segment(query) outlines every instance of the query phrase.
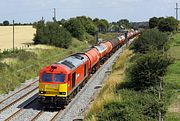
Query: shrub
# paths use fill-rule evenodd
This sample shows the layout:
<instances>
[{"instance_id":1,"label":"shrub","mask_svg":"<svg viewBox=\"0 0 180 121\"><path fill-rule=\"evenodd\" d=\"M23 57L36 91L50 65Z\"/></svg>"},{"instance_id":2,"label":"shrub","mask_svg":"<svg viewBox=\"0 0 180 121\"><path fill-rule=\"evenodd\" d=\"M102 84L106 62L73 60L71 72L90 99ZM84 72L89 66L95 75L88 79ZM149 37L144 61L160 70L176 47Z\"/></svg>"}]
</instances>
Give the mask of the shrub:
<instances>
[{"instance_id":1,"label":"shrub","mask_svg":"<svg viewBox=\"0 0 180 121\"><path fill-rule=\"evenodd\" d=\"M35 36L33 40L35 44L44 44L53 45L57 47L59 47L68 48L71 43L72 39L71 35L70 34L65 28L61 27L58 23L52 22L47 22L45 25L44 21L39 21L39 22L34 24L35 29L36 27L36 32Z\"/></svg>"},{"instance_id":2,"label":"shrub","mask_svg":"<svg viewBox=\"0 0 180 121\"><path fill-rule=\"evenodd\" d=\"M164 50L162 49L167 50L168 48L167 49L168 36L166 34L161 32L157 29L152 29L148 30L142 33L137 40L134 41L131 46L130 49L134 50L137 53L146 53L151 50Z\"/></svg>"},{"instance_id":3,"label":"shrub","mask_svg":"<svg viewBox=\"0 0 180 121\"><path fill-rule=\"evenodd\" d=\"M83 40L85 37L84 38L85 34L85 28L84 27L79 20L75 18L72 18L64 24L64 27L70 32L72 36L77 38L81 40Z\"/></svg>"},{"instance_id":4,"label":"shrub","mask_svg":"<svg viewBox=\"0 0 180 121\"><path fill-rule=\"evenodd\" d=\"M138 57L137 56L135 62L129 66L129 67L127 70L127 77L130 82L132 82L133 85L135 90L144 90L153 86L153 87L157 85L158 84L162 81L162 77L166 74L167 70L167 67L174 61L166 54L164 54L160 52L156 51L151 51L146 54L142 55L141 53Z\"/></svg>"}]
</instances>

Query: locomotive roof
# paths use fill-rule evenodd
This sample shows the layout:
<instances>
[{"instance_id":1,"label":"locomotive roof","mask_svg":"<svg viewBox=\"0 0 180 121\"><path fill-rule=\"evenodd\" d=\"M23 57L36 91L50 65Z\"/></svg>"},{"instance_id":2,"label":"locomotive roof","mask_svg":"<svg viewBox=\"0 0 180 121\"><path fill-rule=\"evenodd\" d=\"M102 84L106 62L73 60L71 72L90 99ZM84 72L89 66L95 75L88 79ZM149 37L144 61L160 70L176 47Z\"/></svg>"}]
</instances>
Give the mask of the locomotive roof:
<instances>
[{"instance_id":1,"label":"locomotive roof","mask_svg":"<svg viewBox=\"0 0 180 121\"><path fill-rule=\"evenodd\" d=\"M66 66L71 70L74 70L75 69L82 64L87 61L87 58L84 56L80 54L74 54L76 55L72 55L68 57L61 61L57 62L57 64L62 64Z\"/></svg>"}]
</instances>

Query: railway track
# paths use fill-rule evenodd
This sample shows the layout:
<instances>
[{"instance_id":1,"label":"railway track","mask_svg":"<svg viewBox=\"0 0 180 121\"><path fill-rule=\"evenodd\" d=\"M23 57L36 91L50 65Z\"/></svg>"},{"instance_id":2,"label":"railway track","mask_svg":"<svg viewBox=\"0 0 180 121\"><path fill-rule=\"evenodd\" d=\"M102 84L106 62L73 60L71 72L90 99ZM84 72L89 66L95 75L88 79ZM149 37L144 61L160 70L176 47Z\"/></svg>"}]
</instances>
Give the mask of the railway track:
<instances>
[{"instance_id":1,"label":"railway track","mask_svg":"<svg viewBox=\"0 0 180 121\"><path fill-rule=\"evenodd\" d=\"M36 87L34 88L20 97L14 101L7 105L3 107L0 111L0 113L8 108L20 100L21 100L28 95L34 91L38 89L38 87Z\"/></svg>"},{"instance_id":2,"label":"railway track","mask_svg":"<svg viewBox=\"0 0 180 121\"><path fill-rule=\"evenodd\" d=\"M37 99L38 99L38 95L37 95L23 107L21 108L17 111L11 115L7 118L6 117L5 121L9 121L10 120L24 110L25 110L25 108L29 106L31 104Z\"/></svg>"},{"instance_id":3,"label":"railway track","mask_svg":"<svg viewBox=\"0 0 180 121\"><path fill-rule=\"evenodd\" d=\"M40 111L39 113L35 115L31 121L37 121L35 120L39 118L37 117L40 117L44 112L45 111Z\"/></svg>"},{"instance_id":4,"label":"railway track","mask_svg":"<svg viewBox=\"0 0 180 121\"><path fill-rule=\"evenodd\" d=\"M37 96L38 85L38 81L37 79L35 80L31 80L33 81L29 83L24 86L15 92L1 100L0 103L0 120L4 120L7 121L11 119L15 116L19 114L20 112L24 110L24 108L31 104L36 98L37 100L38 94ZM32 96L36 94L36 97Z\"/></svg>"},{"instance_id":5,"label":"railway track","mask_svg":"<svg viewBox=\"0 0 180 121\"><path fill-rule=\"evenodd\" d=\"M0 104L4 102L15 95L26 89L30 87L37 82L39 81L37 80L34 81L26 86L19 90L7 97L0 101Z\"/></svg>"},{"instance_id":6,"label":"railway track","mask_svg":"<svg viewBox=\"0 0 180 121\"><path fill-rule=\"evenodd\" d=\"M62 111L63 110L58 110L60 111L54 112L55 113L51 116L53 117L50 117L49 121L55 121L58 117ZM38 120L39 117L43 115L44 112L45 114L45 111L41 111L37 113L33 118L32 120L31 118L31 121L35 121ZM46 113L47 113L47 112L46 111Z\"/></svg>"}]
</instances>

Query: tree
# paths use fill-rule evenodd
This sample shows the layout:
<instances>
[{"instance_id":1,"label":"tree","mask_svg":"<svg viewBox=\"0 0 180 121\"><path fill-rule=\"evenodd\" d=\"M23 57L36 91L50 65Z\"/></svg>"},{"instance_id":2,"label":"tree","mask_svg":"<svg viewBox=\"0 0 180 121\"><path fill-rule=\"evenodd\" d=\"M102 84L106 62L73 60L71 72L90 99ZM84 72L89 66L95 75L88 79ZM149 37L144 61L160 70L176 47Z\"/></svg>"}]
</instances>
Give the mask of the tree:
<instances>
[{"instance_id":1,"label":"tree","mask_svg":"<svg viewBox=\"0 0 180 121\"><path fill-rule=\"evenodd\" d=\"M104 19L100 19L100 20L96 18L93 20L99 31L106 32L108 29L110 25L109 25L108 21Z\"/></svg>"},{"instance_id":2,"label":"tree","mask_svg":"<svg viewBox=\"0 0 180 121\"><path fill-rule=\"evenodd\" d=\"M61 27L58 23L54 22L47 22L46 25L44 21L40 21L36 23L35 22L33 26L36 28L36 32L35 36L33 40L35 43L36 44L44 44L53 45L59 47L68 48L71 43L72 39L71 35L65 28Z\"/></svg>"},{"instance_id":3,"label":"tree","mask_svg":"<svg viewBox=\"0 0 180 121\"><path fill-rule=\"evenodd\" d=\"M9 22L10 21L6 20L4 21L3 22L4 27L5 26L9 26Z\"/></svg>"},{"instance_id":4,"label":"tree","mask_svg":"<svg viewBox=\"0 0 180 121\"><path fill-rule=\"evenodd\" d=\"M159 18L155 17L151 18L149 20L149 27L152 28L158 27L159 22Z\"/></svg>"},{"instance_id":5,"label":"tree","mask_svg":"<svg viewBox=\"0 0 180 121\"><path fill-rule=\"evenodd\" d=\"M61 19L60 21L57 22L61 25L64 25L66 21L65 19Z\"/></svg>"},{"instance_id":6,"label":"tree","mask_svg":"<svg viewBox=\"0 0 180 121\"><path fill-rule=\"evenodd\" d=\"M167 71L167 67L173 62L171 58L168 55L161 52L155 51L149 51L149 52L145 54L141 54L137 56L135 61L134 62L127 70L127 76L129 80L129 81L133 83L133 88L136 90L145 90L151 87L154 87L158 85L162 80L162 76L163 78Z\"/></svg>"},{"instance_id":7,"label":"tree","mask_svg":"<svg viewBox=\"0 0 180 121\"><path fill-rule=\"evenodd\" d=\"M158 29L151 29L149 30L148 30L142 33L137 40L133 42L130 48L131 49L138 53L146 53L151 50L164 50L162 49L166 50L168 49L167 42L168 42L168 38L167 34L164 33L159 31Z\"/></svg>"},{"instance_id":8,"label":"tree","mask_svg":"<svg viewBox=\"0 0 180 121\"><path fill-rule=\"evenodd\" d=\"M77 38L81 40L83 40L85 37L84 38L85 34L85 28L84 27L79 20L75 18L72 18L64 24L64 27L70 32L72 36Z\"/></svg>"},{"instance_id":9,"label":"tree","mask_svg":"<svg viewBox=\"0 0 180 121\"><path fill-rule=\"evenodd\" d=\"M117 23L119 27L130 28L130 25L129 20L125 19L122 19L117 22Z\"/></svg>"},{"instance_id":10,"label":"tree","mask_svg":"<svg viewBox=\"0 0 180 121\"><path fill-rule=\"evenodd\" d=\"M162 19L159 23L158 28L159 30L164 32L165 31L171 32L176 30L178 26L178 21L173 17L168 17L164 19Z\"/></svg>"},{"instance_id":11,"label":"tree","mask_svg":"<svg viewBox=\"0 0 180 121\"><path fill-rule=\"evenodd\" d=\"M81 22L81 23L84 27L87 33L92 34L90 35L94 35L96 31L96 27L91 18L89 17L84 16L80 16L76 18Z\"/></svg>"}]
</instances>

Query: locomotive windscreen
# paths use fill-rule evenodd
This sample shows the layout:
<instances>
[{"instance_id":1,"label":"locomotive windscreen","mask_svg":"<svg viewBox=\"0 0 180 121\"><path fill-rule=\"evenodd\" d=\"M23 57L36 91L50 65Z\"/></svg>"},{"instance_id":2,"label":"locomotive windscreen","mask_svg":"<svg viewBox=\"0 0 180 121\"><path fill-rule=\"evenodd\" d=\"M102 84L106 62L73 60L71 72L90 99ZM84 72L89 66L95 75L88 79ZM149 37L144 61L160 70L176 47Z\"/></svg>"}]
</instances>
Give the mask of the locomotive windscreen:
<instances>
[{"instance_id":1,"label":"locomotive windscreen","mask_svg":"<svg viewBox=\"0 0 180 121\"><path fill-rule=\"evenodd\" d=\"M43 73L42 77L42 81L45 82L52 82L52 74L44 73Z\"/></svg>"},{"instance_id":2,"label":"locomotive windscreen","mask_svg":"<svg viewBox=\"0 0 180 121\"><path fill-rule=\"evenodd\" d=\"M64 82L65 78L65 74L54 74L54 81L57 82Z\"/></svg>"}]
</instances>

